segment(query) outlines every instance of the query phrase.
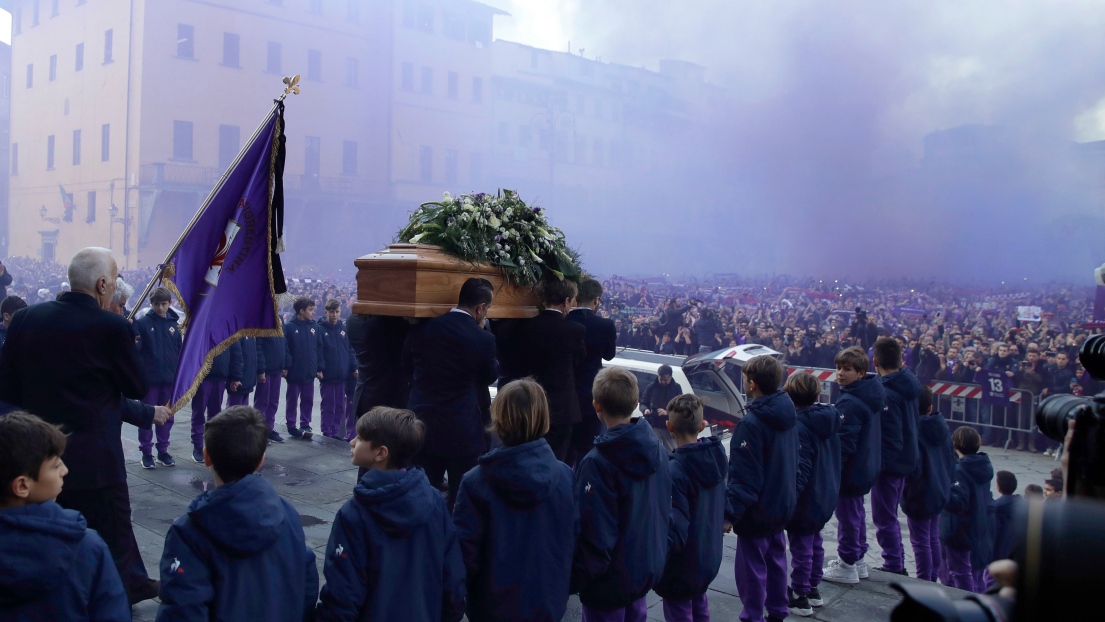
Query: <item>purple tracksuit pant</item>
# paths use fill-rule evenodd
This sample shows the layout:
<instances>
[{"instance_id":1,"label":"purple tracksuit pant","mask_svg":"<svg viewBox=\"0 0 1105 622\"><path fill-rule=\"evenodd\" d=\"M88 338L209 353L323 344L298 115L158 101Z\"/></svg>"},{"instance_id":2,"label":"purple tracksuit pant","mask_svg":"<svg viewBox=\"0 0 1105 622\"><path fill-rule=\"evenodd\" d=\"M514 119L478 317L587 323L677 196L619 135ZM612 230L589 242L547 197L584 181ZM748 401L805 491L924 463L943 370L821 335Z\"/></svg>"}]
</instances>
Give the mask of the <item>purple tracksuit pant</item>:
<instances>
[{"instance_id":1,"label":"purple tracksuit pant","mask_svg":"<svg viewBox=\"0 0 1105 622\"><path fill-rule=\"evenodd\" d=\"M939 516L925 520L915 520L907 517L909 534L917 569L917 579L936 582L940 574L941 562L941 544L939 538Z\"/></svg>"},{"instance_id":2,"label":"purple tracksuit pant","mask_svg":"<svg viewBox=\"0 0 1105 622\"><path fill-rule=\"evenodd\" d=\"M646 622L647 616L647 608L645 596L623 608L610 611L592 608L586 605L582 605L582 622Z\"/></svg>"},{"instance_id":3,"label":"purple tracksuit pant","mask_svg":"<svg viewBox=\"0 0 1105 622\"><path fill-rule=\"evenodd\" d=\"M791 556L791 567L790 586L797 594L806 595L814 588L819 586L823 576L824 554L823 542L820 532L812 534L793 534L788 532L788 536Z\"/></svg>"},{"instance_id":4,"label":"purple tracksuit pant","mask_svg":"<svg viewBox=\"0 0 1105 622\"><path fill-rule=\"evenodd\" d=\"M760 538L738 536L735 558L735 579L738 595L744 605L738 619L748 622L763 622L765 606L769 615L784 618L789 614L789 598L787 592L786 555L786 540L783 532Z\"/></svg>"},{"instance_id":5,"label":"purple tracksuit pant","mask_svg":"<svg viewBox=\"0 0 1105 622\"><path fill-rule=\"evenodd\" d=\"M353 399L352 394L346 397L346 408L343 422L339 427L340 430L344 430L344 440L351 441L356 434L356 424L359 418Z\"/></svg>"},{"instance_id":6,"label":"purple tracksuit pant","mask_svg":"<svg viewBox=\"0 0 1105 622\"><path fill-rule=\"evenodd\" d=\"M345 393L345 384L343 380L339 383L325 382L320 383L321 403L321 431L324 436L339 438L344 436L340 428L344 417L346 404Z\"/></svg>"},{"instance_id":7,"label":"purple tracksuit pant","mask_svg":"<svg viewBox=\"0 0 1105 622\"><path fill-rule=\"evenodd\" d=\"M710 622L710 616L706 592L701 595L687 600L663 599L664 622Z\"/></svg>"},{"instance_id":8,"label":"purple tracksuit pant","mask_svg":"<svg viewBox=\"0 0 1105 622\"><path fill-rule=\"evenodd\" d=\"M309 427L312 419L313 403L316 383L312 380L305 382L288 382L286 394L286 423L289 428L296 427L296 420L297 402L299 409L299 428Z\"/></svg>"},{"instance_id":9,"label":"purple tracksuit pant","mask_svg":"<svg viewBox=\"0 0 1105 622\"><path fill-rule=\"evenodd\" d=\"M984 589L985 580L983 576L984 569L973 569L971 563L971 554L969 549L960 550L944 545L943 549L944 559L947 568L948 580L947 585L972 592L978 592ZM976 585L976 578L979 583Z\"/></svg>"},{"instance_id":10,"label":"purple tracksuit pant","mask_svg":"<svg viewBox=\"0 0 1105 622\"><path fill-rule=\"evenodd\" d=\"M170 418L164 425L156 425L151 429L138 429L138 435L140 450L145 455L151 455L153 447L153 440L155 429L157 438L156 447L158 454L167 452L170 440L170 433L174 419ZM143 402L155 406L167 406L171 397L172 385L152 385Z\"/></svg>"},{"instance_id":11,"label":"purple tracksuit pant","mask_svg":"<svg viewBox=\"0 0 1105 622\"><path fill-rule=\"evenodd\" d=\"M281 370L270 370L265 372L265 382L258 383L254 399L254 407L264 415L268 424L270 431L274 429L276 412L279 404L281 383Z\"/></svg>"},{"instance_id":12,"label":"purple tracksuit pant","mask_svg":"<svg viewBox=\"0 0 1105 622\"><path fill-rule=\"evenodd\" d=\"M244 405L248 405L249 399L249 394L247 393L237 394L228 392L227 396L226 405L227 407Z\"/></svg>"},{"instance_id":13,"label":"purple tracksuit pant","mask_svg":"<svg viewBox=\"0 0 1105 622\"><path fill-rule=\"evenodd\" d=\"M871 493L872 515L876 530L876 538L881 548L884 562L883 568L890 571L904 572L904 552L898 513L898 508L903 493L905 480L904 476L880 473L876 479Z\"/></svg>"},{"instance_id":14,"label":"purple tracksuit pant","mask_svg":"<svg viewBox=\"0 0 1105 622\"><path fill-rule=\"evenodd\" d=\"M213 380L209 379L202 382L191 402L192 415L191 422L191 439L195 450L201 450L204 446L204 429L206 422L221 412L222 408L222 401L226 378Z\"/></svg>"},{"instance_id":15,"label":"purple tracksuit pant","mask_svg":"<svg viewBox=\"0 0 1105 622\"><path fill-rule=\"evenodd\" d=\"M863 502L863 496L840 496L835 513L838 520L838 554L841 560L848 564L854 564L865 556L868 549L866 538L866 514Z\"/></svg>"}]
</instances>

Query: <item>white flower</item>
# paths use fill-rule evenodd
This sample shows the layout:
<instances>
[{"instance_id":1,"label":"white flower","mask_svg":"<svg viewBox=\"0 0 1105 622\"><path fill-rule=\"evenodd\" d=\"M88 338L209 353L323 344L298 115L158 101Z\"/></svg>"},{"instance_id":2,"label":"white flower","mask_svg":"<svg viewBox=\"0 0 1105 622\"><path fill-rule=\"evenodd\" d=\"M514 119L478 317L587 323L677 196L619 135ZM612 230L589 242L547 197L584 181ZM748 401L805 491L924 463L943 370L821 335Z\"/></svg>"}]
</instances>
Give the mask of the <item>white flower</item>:
<instances>
[{"instance_id":1,"label":"white flower","mask_svg":"<svg viewBox=\"0 0 1105 622\"><path fill-rule=\"evenodd\" d=\"M507 244L503 247L505 251L510 251L510 246L511 245Z\"/></svg>"},{"instance_id":2,"label":"white flower","mask_svg":"<svg viewBox=\"0 0 1105 622\"><path fill-rule=\"evenodd\" d=\"M495 228L499 228L501 223L500 223L499 219L492 215L488 221L488 224L490 224L490 226Z\"/></svg>"},{"instance_id":3,"label":"white flower","mask_svg":"<svg viewBox=\"0 0 1105 622\"><path fill-rule=\"evenodd\" d=\"M443 204L447 204L445 205L451 204L453 200L449 192L445 192L443 196Z\"/></svg>"},{"instance_id":4,"label":"white flower","mask_svg":"<svg viewBox=\"0 0 1105 622\"><path fill-rule=\"evenodd\" d=\"M423 233L420 233L410 239L410 243L417 243L427 234Z\"/></svg>"}]
</instances>

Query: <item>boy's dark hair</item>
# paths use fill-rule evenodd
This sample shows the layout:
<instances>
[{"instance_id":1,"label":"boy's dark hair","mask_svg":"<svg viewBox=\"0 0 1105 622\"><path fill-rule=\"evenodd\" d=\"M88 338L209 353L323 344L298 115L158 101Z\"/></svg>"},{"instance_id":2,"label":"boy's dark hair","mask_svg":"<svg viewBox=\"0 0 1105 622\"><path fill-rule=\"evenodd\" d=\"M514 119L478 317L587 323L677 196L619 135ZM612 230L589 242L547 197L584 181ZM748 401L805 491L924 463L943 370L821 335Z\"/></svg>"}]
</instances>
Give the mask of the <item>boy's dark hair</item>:
<instances>
[{"instance_id":1,"label":"boy's dark hair","mask_svg":"<svg viewBox=\"0 0 1105 622\"><path fill-rule=\"evenodd\" d=\"M17 296L12 295L5 298L0 303L0 315L7 314L13 314L29 305L21 298Z\"/></svg>"},{"instance_id":2,"label":"boy's dark hair","mask_svg":"<svg viewBox=\"0 0 1105 622\"><path fill-rule=\"evenodd\" d=\"M603 286L596 280L587 277L580 284L577 299L577 303L582 306L588 305L603 295Z\"/></svg>"},{"instance_id":3,"label":"boy's dark hair","mask_svg":"<svg viewBox=\"0 0 1105 622\"><path fill-rule=\"evenodd\" d=\"M1059 492L1063 492L1063 481L1059 479L1050 479L1045 480L1045 486L1050 486L1054 490Z\"/></svg>"},{"instance_id":4,"label":"boy's dark hair","mask_svg":"<svg viewBox=\"0 0 1105 622\"><path fill-rule=\"evenodd\" d=\"M577 291L577 286L573 281L566 279L558 279L553 278L543 280L539 287L542 302L546 305L559 305L564 303L566 299L571 299L576 297Z\"/></svg>"},{"instance_id":5,"label":"boy's dark hair","mask_svg":"<svg viewBox=\"0 0 1105 622\"><path fill-rule=\"evenodd\" d=\"M920 415L928 415L933 407L933 393L930 387L926 386L923 386L918 401Z\"/></svg>"},{"instance_id":6,"label":"boy's dark hair","mask_svg":"<svg viewBox=\"0 0 1105 622\"><path fill-rule=\"evenodd\" d=\"M458 300L458 307L471 309L476 307L481 304L491 304L494 294L494 286L489 280L482 278L469 278L464 283L461 288Z\"/></svg>"},{"instance_id":7,"label":"boy's dark hair","mask_svg":"<svg viewBox=\"0 0 1105 622\"><path fill-rule=\"evenodd\" d=\"M324 308L327 311L337 310L340 309L341 305L340 301L332 298L327 301Z\"/></svg>"},{"instance_id":8,"label":"boy's dark hair","mask_svg":"<svg viewBox=\"0 0 1105 622\"><path fill-rule=\"evenodd\" d=\"M821 392L821 386L819 381L812 375L807 372L801 371L797 371L789 376L784 385L784 389L791 399L794 404L797 408L803 408L811 406L817 402Z\"/></svg>"},{"instance_id":9,"label":"boy's dark hair","mask_svg":"<svg viewBox=\"0 0 1105 622\"><path fill-rule=\"evenodd\" d=\"M760 355L752 358L743 366L743 373L750 380L755 383L760 392L768 396L778 390L783 381L785 370L782 364L775 358L769 355Z\"/></svg>"},{"instance_id":10,"label":"boy's dark hair","mask_svg":"<svg viewBox=\"0 0 1105 622\"><path fill-rule=\"evenodd\" d=\"M658 367L657 373L657 377L670 377L673 375L673 371L671 367L667 364L663 364Z\"/></svg>"},{"instance_id":11,"label":"boy's dark hair","mask_svg":"<svg viewBox=\"0 0 1105 622\"><path fill-rule=\"evenodd\" d=\"M1063 472L1061 467L1057 467L1052 469L1050 473L1050 479L1056 479L1063 480Z\"/></svg>"},{"instance_id":12,"label":"boy's dark hair","mask_svg":"<svg viewBox=\"0 0 1105 622\"><path fill-rule=\"evenodd\" d=\"M1030 484L1025 486L1024 493L1024 497L1030 497L1034 496L1043 497L1043 489L1041 486L1034 484Z\"/></svg>"},{"instance_id":13,"label":"boy's dark hair","mask_svg":"<svg viewBox=\"0 0 1105 622\"><path fill-rule=\"evenodd\" d=\"M388 447L388 466L393 469L407 468L422 446L425 432L424 424L409 410L381 406L377 406L359 418L356 425L358 437L377 446Z\"/></svg>"},{"instance_id":14,"label":"boy's dark hair","mask_svg":"<svg viewBox=\"0 0 1105 622\"><path fill-rule=\"evenodd\" d=\"M63 454L66 446L66 437L58 428L27 412L17 411L0 418L0 485L4 486L0 493L0 499L9 499L11 495L11 482L18 477L25 476L37 481L42 466L46 460Z\"/></svg>"},{"instance_id":15,"label":"boy's dark hair","mask_svg":"<svg viewBox=\"0 0 1105 622\"><path fill-rule=\"evenodd\" d=\"M214 471L225 484L236 482L256 472L265 456L269 430L264 416L257 410L248 406L240 405L227 408L207 422L204 431L204 443Z\"/></svg>"},{"instance_id":16,"label":"boy's dark hair","mask_svg":"<svg viewBox=\"0 0 1105 622\"><path fill-rule=\"evenodd\" d=\"M873 347L873 353L877 364L882 370L894 371L900 369L902 365L902 348L900 343L895 339L887 337L880 337L876 341Z\"/></svg>"},{"instance_id":17,"label":"boy's dark hair","mask_svg":"<svg viewBox=\"0 0 1105 622\"><path fill-rule=\"evenodd\" d=\"M1017 481L1016 477L1012 472L1003 470L996 472L996 482L998 490L1002 495L1014 495L1017 487Z\"/></svg>"},{"instance_id":18,"label":"boy's dark hair","mask_svg":"<svg viewBox=\"0 0 1105 622\"><path fill-rule=\"evenodd\" d=\"M593 383L592 390L593 399L601 405L606 413L612 417L619 418L630 418L638 405L639 393L636 376L622 368L612 366L603 368L597 375Z\"/></svg>"},{"instance_id":19,"label":"boy's dark hair","mask_svg":"<svg viewBox=\"0 0 1105 622\"><path fill-rule=\"evenodd\" d=\"M960 426L953 432L952 437L953 447L961 453L965 455L975 454L979 451L981 444L981 438L978 432L972 428L967 426Z\"/></svg>"},{"instance_id":20,"label":"boy's dark hair","mask_svg":"<svg viewBox=\"0 0 1105 622\"><path fill-rule=\"evenodd\" d=\"M157 304L163 302L171 302L171 293L169 289L165 287L156 287L151 293L149 297L151 304Z\"/></svg>"},{"instance_id":21,"label":"boy's dark hair","mask_svg":"<svg viewBox=\"0 0 1105 622\"><path fill-rule=\"evenodd\" d=\"M703 421L703 412L704 408L702 400L693 394L682 394L669 401L666 408L675 433L685 435L697 435L701 430L701 425Z\"/></svg>"},{"instance_id":22,"label":"boy's dark hair","mask_svg":"<svg viewBox=\"0 0 1105 622\"><path fill-rule=\"evenodd\" d=\"M297 314L309 308L309 307L316 306L314 301L308 297L299 297L294 301L293 305L293 309Z\"/></svg>"},{"instance_id":23,"label":"boy's dark hair","mask_svg":"<svg viewBox=\"0 0 1105 622\"><path fill-rule=\"evenodd\" d=\"M845 367L861 373L866 373L869 369L870 365L870 361L866 353L859 347L853 346L840 351L836 356L834 360L834 365L838 370Z\"/></svg>"}]
</instances>

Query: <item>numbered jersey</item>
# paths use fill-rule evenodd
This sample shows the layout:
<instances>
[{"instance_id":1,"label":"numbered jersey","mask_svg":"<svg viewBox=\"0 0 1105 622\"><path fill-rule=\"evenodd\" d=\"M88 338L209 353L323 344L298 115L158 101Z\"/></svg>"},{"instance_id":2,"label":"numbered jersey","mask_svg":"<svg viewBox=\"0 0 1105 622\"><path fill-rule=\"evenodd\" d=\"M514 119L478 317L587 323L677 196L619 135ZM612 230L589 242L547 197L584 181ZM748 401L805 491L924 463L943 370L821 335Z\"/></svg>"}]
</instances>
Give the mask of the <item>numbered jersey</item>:
<instances>
[{"instance_id":1,"label":"numbered jersey","mask_svg":"<svg viewBox=\"0 0 1105 622\"><path fill-rule=\"evenodd\" d=\"M981 403L1001 407L1011 406L1010 397L1013 379L1001 371L987 370L981 370L975 374L974 382L982 387Z\"/></svg>"}]
</instances>

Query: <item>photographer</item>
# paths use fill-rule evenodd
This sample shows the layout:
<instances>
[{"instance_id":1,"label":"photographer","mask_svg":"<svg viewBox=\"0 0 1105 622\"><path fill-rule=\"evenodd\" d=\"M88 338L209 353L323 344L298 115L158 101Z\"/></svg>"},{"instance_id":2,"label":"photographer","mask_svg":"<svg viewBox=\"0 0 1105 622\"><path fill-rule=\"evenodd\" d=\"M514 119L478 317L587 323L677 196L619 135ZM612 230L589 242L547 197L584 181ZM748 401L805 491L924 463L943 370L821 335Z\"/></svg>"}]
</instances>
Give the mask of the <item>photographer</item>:
<instances>
[{"instance_id":1,"label":"photographer","mask_svg":"<svg viewBox=\"0 0 1105 622\"><path fill-rule=\"evenodd\" d=\"M940 361L932 338L925 336L921 345L915 346L913 358L916 363L915 373L919 381L924 385L926 385L935 379L936 375L940 368Z\"/></svg>"},{"instance_id":2,"label":"photographer","mask_svg":"<svg viewBox=\"0 0 1105 622\"><path fill-rule=\"evenodd\" d=\"M715 336L722 332L722 328L718 322L716 313L711 309L704 309L694 326L694 330L696 334L700 352L709 352L720 348L720 344Z\"/></svg>"}]
</instances>

